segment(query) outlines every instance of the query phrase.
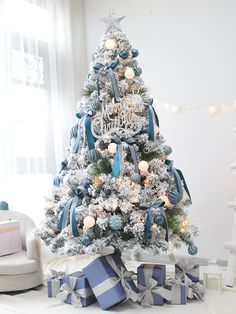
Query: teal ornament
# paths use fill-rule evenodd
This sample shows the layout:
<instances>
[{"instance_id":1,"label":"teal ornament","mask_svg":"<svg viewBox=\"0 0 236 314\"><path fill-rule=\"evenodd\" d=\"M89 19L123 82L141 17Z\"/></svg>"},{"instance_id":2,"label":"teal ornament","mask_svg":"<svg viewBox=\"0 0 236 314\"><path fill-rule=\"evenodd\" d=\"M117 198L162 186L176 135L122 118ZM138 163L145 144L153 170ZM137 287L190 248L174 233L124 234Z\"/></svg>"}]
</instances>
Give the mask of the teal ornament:
<instances>
[{"instance_id":1,"label":"teal ornament","mask_svg":"<svg viewBox=\"0 0 236 314\"><path fill-rule=\"evenodd\" d=\"M123 221L121 217L122 216L114 215L112 216L111 217L109 221L109 227L113 230L118 230L122 229L123 223Z\"/></svg>"},{"instance_id":2,"label":"teal ornament","mask_svg":"<svg viewBox=\"0 0 236 314\"><path fill-rule=\"evenodd\" d=\"M188 253L191 255L196 255L198 252L198 247L194 244L190 244L188 248Z\"/></svg>"},{"instance_id":3,"label":"teal ornament","mask_svg":"<svg viewBox=\"0 0 236 314\"><path fill-rule=\"evenodd\" d=\"M132 49L131 52L133 58L134 56L134 58L138 56L139 54L139 53L138 49Z\"/></svg>"},{"instance_id":4,"label":"teal ornament","mask_svg":"<svg viewBox=\"0 0 236 314\"><path fill-rule=\"evenodd\" d=\"M127 59L129 55L129 52L127 50L123 50L119 52L119 56L123 59Z\"/></svg>"},{"instance_id":5,"label":"teal ornament","mask_svg":"<svg viewBox=\"0 0 236 314\"><path fill-rule=\"evenodd\" d=\"M85 189L88 189L92 184L92 180L91 180L87 178L88 179L84 179L83 181L83 185Z\"/></svg>"},{"instance_id":6,"label":"teal ornament","mask_svg":"<svg viewBox=\"0 0 236 314\"><path fill-rule=\"evenodd\" d=\"M164 151L165 156L166 155L170 155L172 152L172 148L170 146L166 145L165 144L163 149Z\"/></svg>"},{"instance_id":7,"label":"teal ornament","mask_svg":"<svg viewBox=\"0 0 236 314\"><path fill-rule=\"evenodd\" d=\"M1 201L0 204L0 210L9 210L9 207L7 202L3 201Z\"/></svg>"},{"instance_id":8,"label":"teal ornament","mask_svg":"<svg viewBox=\"0 0 236 314\"><path fill-rule=\"evenodd\" d=\"M163 225L165 221L165 219L163 215L159 214L155 216L157 217L154 218L154 220L158 225Z\"/></svg>"},{"instance_id":9,"label":"teal ornament","mask_svg":"<svg viewBox=\"0 0 236 314\"><path fill-rule=\"evenodd\" d=\"M142 127L141 131L139 132L142 134L146 134L148 131L147 127Z\"/></svg>"},{"instance_id":10,"label":"teal ornament","mask_svg":"<svg viewBox=\"0 0 236 314\"><path fill-rule=\"evenodd\" d=\"M82 237L81 241L84 246L89 246L92 242L92 238L88 235L86 235Z\"/></svg>"},{"instance_id":11,"label":"teal ornament","mask_svg":"<svg viewBox=\"0 0 236 314\"><path fill-rule=\"evenodd\" d=\"M136 76L140 76L142 73L142 69L140 67L136 67L133 69Z\"/></svg>"},{"instance_id":12,"label":"teal ornament","mask_svg":"<svg viewBox=\"0 0 236 314\"><path fill-rule=\"evenodd\" d=\"M131 177L131 180L136 183L140 183L141 179L140 175L139 174L135 172Z\"/></svg>"}]
</instances>

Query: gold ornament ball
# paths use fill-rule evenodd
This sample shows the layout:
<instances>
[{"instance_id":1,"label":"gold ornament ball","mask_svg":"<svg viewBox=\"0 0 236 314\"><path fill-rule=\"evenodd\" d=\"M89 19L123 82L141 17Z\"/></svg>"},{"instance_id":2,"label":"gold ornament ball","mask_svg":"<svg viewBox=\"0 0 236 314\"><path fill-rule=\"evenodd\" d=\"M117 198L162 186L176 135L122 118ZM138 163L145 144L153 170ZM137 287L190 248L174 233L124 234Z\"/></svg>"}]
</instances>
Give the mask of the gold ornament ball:
<instances>
[{"instance_id":1,"label":"gold ornament ball","mask_svg":"<svg viewBox=\"0 0 236 314\"><path fill-rule=\"evenodd\" d=\"M158 197L163 200L165 202L164 206L169 206L170 204L170 202L167 196L166 195L162 195Z\"/></svg>"},{"instance_id":2,"label":"gold ornament ball","mask_svg":"<svg viewBox=\"0 0 236 314\"><path fill-rule=\"evenodd\" d=\"M115 48L116 47L116 43L115 40L111 39L107 39L109 40L106 40L105 45L106 48L110 50Z\"/></svg>"},{"instance_id":3,"label":"gold ornament ball","mask_svg":"<svg viewBox=\"0 0 236 314\"><path fill-rule=\"evenodd\" d=\"M90 228L91 228L95 225L95 221L94 217L90 216L86 216L83 221L85 227Z\"/></svg>"},{"instance_id":4,"label":"gold ornament ball","mask_svg":"<svg viewBox=\"0 0 236 314\"><path fill-rule=\"evenodd\" d=\"M125 72L125 77L128 79L133 79L135 75L135 74L132 68L127 68Z\"/></svg>"},{"instance_id":5,"label":"gold ornament ball","mask_svg":"<svg viewBox=\"0 0 236 314\"><path fill-rule=\"evenodd\" d=\"M116 143L111 143L108 145L108 149L109 153L114 154L116 153L117 145Z\"/></svg>"},{"instance_id":6,"label":"gold ornament ball","mask_svg":"<svg viewBox=\"0 0 236 314\"><path fill-rule=\"evenodd\" d=\"M142 162L139 162L138 167L140 171L145 172L148 170L149 166L148 162L144 161L140 161Z\"/></svg>"}]
</instances>

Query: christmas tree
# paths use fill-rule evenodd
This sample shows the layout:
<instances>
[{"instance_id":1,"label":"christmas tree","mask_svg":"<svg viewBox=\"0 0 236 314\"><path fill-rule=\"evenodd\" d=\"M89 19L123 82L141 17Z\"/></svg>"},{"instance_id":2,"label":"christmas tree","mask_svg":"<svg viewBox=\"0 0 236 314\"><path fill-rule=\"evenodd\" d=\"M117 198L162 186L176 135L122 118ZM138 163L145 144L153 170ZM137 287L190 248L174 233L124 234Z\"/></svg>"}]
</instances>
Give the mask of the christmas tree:
<instances>
[{"instance_id":1,"label":"christmas tree","mask_svg":"<svg viewBox=\"0 0 236 314\"><path fill-rule=\"evenodd\" d=\"M77 120L70 133L70 141L66 151L66 158L62 163L58 174L54 180L54 186L51 197L47 202L45 218L39 234L52 251L67 255L103 253L107 248L118 251L131 250L136 256L144 250L156 254L169 251L169 246L179 248L183 242L188 246L188 252L193 255L197 253L197 248L193 242L193 238L197 233L197 228L189 224L187 217L187 207L192 201L185 181L181 171L174 168L173 163L169 158L171 147L166 145L159 129L159 119L154 107L153 100L149 95L148 89L141 78L142 70L138 65L137 58L140 52L132 47L126 36L122 33L119 23L124 17L117 17L112 10L108 17L103 19L106 24L106 32L102 37L93 57L84 87L82 100L78 105Z\"/></svg>"}]
</instances>

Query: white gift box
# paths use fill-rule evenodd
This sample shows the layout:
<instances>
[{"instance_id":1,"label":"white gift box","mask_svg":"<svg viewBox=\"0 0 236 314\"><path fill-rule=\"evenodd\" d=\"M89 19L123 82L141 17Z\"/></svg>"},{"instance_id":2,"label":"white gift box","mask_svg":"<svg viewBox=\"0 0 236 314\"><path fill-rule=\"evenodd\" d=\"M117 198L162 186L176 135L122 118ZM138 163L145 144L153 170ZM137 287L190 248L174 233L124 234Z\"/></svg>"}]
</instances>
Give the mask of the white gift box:
<instances>
[{"instance_id":1,"label":"white gift box","mask_svg":"<svg viewBox=\"0 0 236 314\"><path fill-rule=\"evenodd\" d=\"M6 221L0 222L0 256L11 254L21 251L22 248L21 245L20 225L19 221L13 220L9 220L11 221Z\"/></svg>"}]
</instances>

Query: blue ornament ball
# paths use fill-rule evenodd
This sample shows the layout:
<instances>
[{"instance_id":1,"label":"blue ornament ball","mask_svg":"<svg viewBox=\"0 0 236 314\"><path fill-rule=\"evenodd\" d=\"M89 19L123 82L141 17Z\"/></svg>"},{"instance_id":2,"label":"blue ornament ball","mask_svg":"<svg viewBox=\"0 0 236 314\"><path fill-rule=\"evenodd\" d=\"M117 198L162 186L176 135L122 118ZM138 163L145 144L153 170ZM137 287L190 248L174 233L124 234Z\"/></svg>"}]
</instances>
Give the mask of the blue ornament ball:
<instances>
[{"instance_id":1,"label":"blue ornament ball","mask_svg":"<svg viewBox=\"0 0 236 314\"><path fill-rule=\"evenodd\" d=\"M118 230L122 229L123 223L122 217L118 215L115 215L111 216L111 217L109 221L109 227L113 230Z\"/></svg>"},{"instance_id":2,"label":"blue ornament ball","mask_svg":"<svg viewBox=\"0 0 236 314\"><path fill-rule=\"evenodd\" d=\"M144 134L148 132L148 131L147 127L142 127L141 131L139 132L142 134Z\"/></svg>"},{"instance_id":3,"label":"blue ornament ball","mask_svg":"<svg viewBox=\"0 0 236 314\"><path fill-rule=\"evenodd\" d=\"M163 225L165 221L164 216L160 214L156 215L156 217L154 219L155 222L159 225Z\"/></svg>"},{"instance_id":4,"label":"blue ornament ball","mask_svg":"<svg viewBox=\"0 0 236 314\"><path fill-rule=\"evenodd\" d=\"M139 67L135 67L134 70L134 72L136 76L140 76L142 73L142 69Z\"/></svg>"},{"instance_id":5,"label":"blue ornament ball","mask_svg":"<svg viewBox=\"0 0 236 314\"><path fill-rule=\"evenodd\" d=\"M131 180L136 183L140 183L141 179L140 175L138 173L134 173L131 177Z\"/></svg>"},{"instance_id":6,"label":"blue ornament ball","mask_svg":"<svg viewBox=\"0 0 236 314\"><path fill-rule=\"evenodd\" d=\"M88 235L84 235L81 240L82 244L85 246L87 246L91 244L92 242L92 238Z\"/></svg>"},{"instance_id":7,"label":"blue ornament ball","mask_svg":"<svg viewBox=\"0 0 236 314\"><path fill-rule=\"evenodd\" d=\"M91 180L87 178L85 180L84 178L83 185L85 189L88 189L92 184L92 180Z\"/></svg>"},{"instance_id":8,"label":"blue ornament ball","mask_svg":"<svg viewBox=\"0 0 236 314\"><path fill-rule=\"evenodd\" d=\"M188 253L191 255L196 255L198 252L198 247L194 244L190 244L188 248Z\"/></svg>"},{"instance_id":9,"label":"blue ornament ball","mask_svg":"<svg viewBox=\"0 0 236 314\"><path fill-rule=\"evenodd\" d=\"M127 59L129 55L129 52L127 50L123 50L119 52L119 56L123 59Z\"/></svg>"},{"instance_id":10,"label":"blue ornament ball","mask_svg":"<svg viewBox=\"0 0 236 314\"><path fill-rule=\"evenodd\" d=\"M131 53L134 58L138 56L139 54L139 53L138 49L132 49Z\"/></svg>"}]
</instances>

